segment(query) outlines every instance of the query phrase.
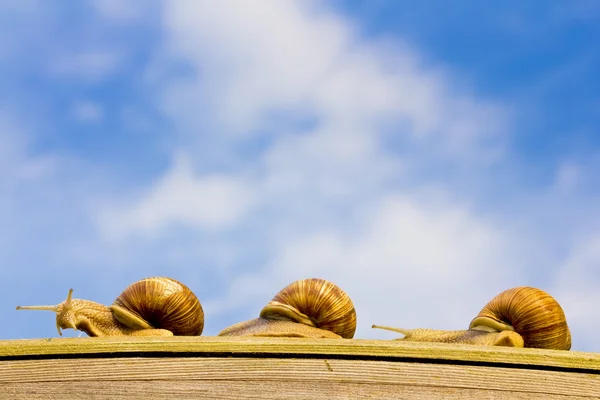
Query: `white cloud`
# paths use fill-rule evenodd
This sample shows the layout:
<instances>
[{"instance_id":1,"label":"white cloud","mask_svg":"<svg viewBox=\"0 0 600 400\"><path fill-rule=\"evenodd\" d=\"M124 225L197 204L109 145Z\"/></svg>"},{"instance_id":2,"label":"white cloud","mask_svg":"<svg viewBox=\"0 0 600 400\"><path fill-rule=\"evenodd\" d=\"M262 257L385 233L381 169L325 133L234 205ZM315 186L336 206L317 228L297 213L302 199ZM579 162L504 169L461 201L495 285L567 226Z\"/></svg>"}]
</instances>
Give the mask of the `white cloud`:
<instances>
[{"instance_id":1,"label":"white cloud","mask_svg":"<svg viewBox=\"0 0 600 400\"><path fill-rule=\"evenodd\" d=\"M165 26L169 30L171 50L195 63L202 71L203 78L195 82L187 82L176 90L167 100L167 104L175 113L178 109L188 111L186 104L193 104L200 109L206 108L220 126L239 132L254 131L267 110L277 104L283 109L294 108L301 111L304 101L310 101L311 93L320 85L327 72L338 60L341 51L349 45L350 37L345 26L332 15L325 16L307 12L307 3L292 2L286 0L279 2L268 1L258 4L232 1L226 2L186 1L165 4Z\"/></svg>"},{"instance_id":2,"label":"white cloud","mask_svg":"<svg viewBox=\"0 0 600 400\"><path fill-rule=\"evenodd\" d=\"M271 116L276 112L293 115L308 115L327 124L344 125L361 129L386 130L392 122L401 122L410 129L393 130L390 135L410 138L433 138L435 147L464 156L500 133L505 123L502 110L481 99L474 100L464 95L438 70L424 66L417 53L402 43L393 43L394 47L362 41L346 21L313 2L281 1L266 1L250 6L246 3L233 0L214 3L184 1L167 3L165 23L169 37L170 53L183 58L202 73L168 88L164 106L181 122L197 125L210 124L221 132L241 132L248 134L270 126Z\"/></svg>"},{"instance_id":3,"label":"white cloud","mask_svg":"<svg viewBox=\"0 0 600 400\"><path fill-rule=\"evenodd\" d=\"M122 60L122 55L115 51L111 50L95 50L91 51L84 51L71 53L61 54L52 59L48 69L49 73L56 76L83 79L83 80L96 82L104 79L112 74L121 66Z\"/></svg>"},{"instance_id":4,"label":"white cloud","mask_svg":"<svg viewBox=\"0 0 600 400\"><path fill-rule=\"evenodd\" d=\"M16 126L7 116L0 114L0 163L2 163L2 170L5 170L8 164L22 157L27 145L26 135L22 132L22 128Z\"/></svg>"},{"instance_id":5,"label":"white cloud","mask_svg":"<svg viewBox=\"0 0 600 400\"><path fill-rule=\"evenodd\" d=\"M42 156L34 157L30 156L31 137L30 133L26 128L15 122L13 118L0 113L0 182L4 182L0 190L13 190L17 185L28 181L42 179L55 170L57 165L57 161L54 157L48 156Z\"/></svg>"},{"instance_id":6,"label":"white cloud","mask_svg":"<svg viewBox=\"0 0 600 400\"><path fill-rule=\"evenodd\" d=\"M149 7L155 4L150 4L152 0L130 0L125 2L117 0L92 0L91 3L95 9L105 16L114 20L128 22L138 20L146 15L145 11L147 11Z\"/></svg>"},{"instance_id":7,"label":"white cloud","mask_svg":"<svg viewBox=\"0 0 600 400\"><path fill-rule=\"evenodd\" d=\"M597 288L600 280L600 240L600 232L578 238L570 252L569 256L558 270L555 276L556 293L566 313L571 330L577 333L574 337L574 344L580 348L584 346L591 347L595 345L597 338L595 334L600 328L600 319L597 318L598 314L597 309L600 302L600 293Z\"/></svg>"},{"instance_id":8,"label":"white cloud","mask_svg":"<svg viewBox=\"0 0 600 400\"><path fill-rule=\"evenodd\" d=\"M555 186L557 191L564 193L568 193L576 189L579 183L580 177L580 169L577 165L570 163L565 163L560 165L556 173L555 182Z\"/></svg>"},{"instance_id":9,"label":"white cloud","mask_svg":"<svg viewBox=\"0 0 600 400\"><path fill-rule=\"evenodd\" d=\"M72 108L74 117L82 122L87 123L96 123L101 121L104 117L104 111L101 105L95 102L83 100L84 101L79 101L73 104Z\"/></svg>"},{"instance_id":10,"label":"white cloud","mask_svg":"<svg viewBox=\"0 0 600 400\"><path fill-rule=\"evenodd\" d=\"M202 143L192 149L200 160L218 156L218 163L227 165L241 142L265 140L259 152L242 154L250 159L242 163L244 169L253 171L263 179L256 183L266 197L264 202L280 208L287 207L287 218L294 219L294 206L312 205L337 199L347 206L389 191L389 183L406 183L409 167L421 169L424 156L434 169L450 160L488 162L501 148L503 138L496 135L507 122L500 107L480 99L468 97L455 88L440 70L422 66L417 53L403 43L383 44L362 41L348 22L313 2L267 1L247 7L247 3L232 1L215 3L182 1L165 4L165 25L168 36L166 53L191 64L196 72L185 78L177 77L167 83L162 104L172 117L175 124L191 138L187 143ZM294 121L308 119L308 127L298 126ZM321 208L333 205L322 203Z\"/></svg>"},{"instance_id":11,"label":"white cloud","mask_svg":"<svg viewBox=\"0 0 600 400\"><path fill-rule=\"evenodd\" d=\"M215 2L183 1L165 3L165 22L169 59L188 62L194 73L167 81L161 104L192 144L199 137L204 147L186 147L191 156L201 160L214 155L213 138L225 155L219 162L232 167L224 178L238 182L241 176L252 175L261 225L249 229L250 235L260 229L266 236L261 250L267 257L263 264L233 263L237 274L231 278L222 294L209 299L207 315L226 316L237 310L258 312L263 302L290 281L306 276L322 276L339 284L354 298L359 313L359 337L382 337L368 328L373 323L399 324L409 327L465 328L478 310L499 291L520 281L519 263L514 260L521 247L499 223L486 221L484 214L474 212L470 206L452 200L452 188L435 180L419 182L418 171L450 164L488 163L502 151L504 138L500 134L509 121L501 106L469 95L453 83L448 72L425 65L407 43L365 42L347 21L314 2L266 1L247 7L247 3L232 1ZM214 207L197 207L197 201L177 203L183 199L201 198L200 191L189 189L205 181L175 167L144 197L111 216L107 232L140 230L154 233L174 222L205 228L209 215L232 215L229 201L213 201ZM254 140L263 143L259 151L244 153L244 162L227 163L237 146ZM243 217L227 221L231 229L240 228ZM239 247L241 243L231 242L230 247Z\"/></svg>"},{"instance_id":12,"label":"white cloud","mask_svg":"<svg viewBox=\"0 0 600 400\"><path fill-rule=\"evenodd\" d=\"M320 129L302 134L280 135L264 153L262 164L266 171L264 186L271 196L287 196L289 201L295 201L289 197L296 197L300 201L308 201L316 199L351 198L362 195L368 196L368 191L376 188L393 177L400 178L403 173L402 162L385 154L372 131L348 126L322 126Z\"/></svg>"},{"instance_id":13,"label":"white cloud","mask_svg":"<svg viewBox=\"0 0 600 400\"><path fill-rule=\"evenodd\" d=\"M240 179L216 174L196 177L189 161L184 157L178 157L173 167L148 190L146 195L131 204L116 206L104 211L99 221L106 236L115 239L132 234L155 235L162 229L170 227L174 224L186 226L193 226L209 229L223 229L234 225L239 222L254 204L256 195L250 185Z\"/></svg>"}]
</instances>

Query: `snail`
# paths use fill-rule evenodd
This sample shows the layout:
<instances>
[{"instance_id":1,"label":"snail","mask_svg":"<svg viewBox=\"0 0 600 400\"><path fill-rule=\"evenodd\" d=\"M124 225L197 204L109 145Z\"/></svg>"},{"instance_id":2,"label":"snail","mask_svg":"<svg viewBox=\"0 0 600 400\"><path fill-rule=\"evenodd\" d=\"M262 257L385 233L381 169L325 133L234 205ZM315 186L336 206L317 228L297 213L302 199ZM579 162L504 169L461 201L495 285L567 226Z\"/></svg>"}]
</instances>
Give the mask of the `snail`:
<instances>
[{"instance_id":1,"label":"snail","mask_svg":"<svg viewBox=\"0 0 600 400\"><path fill-rule=\"evenodd\" d=\"M269 303L261 310L259 318L235 324L220 332L218 336L258 336L281 337L330 338L353 338L356 328L356 314L354 306L348 295L340 288L334 284L322 279L310 278L293 282L277 293Z\"/></svg>"},{"instance_id":2,"label":"snail","mask_svg":"<svg viewBox=\"0 0 600 400\"><path fill-rule=\"evenodd\" d=\"M25 309L36 310L48 310L56 312L56 322L58 333L62 335L61 329L73 329L82 331L91 337L102 336L196 336L201 334L204 326L204 316L202 307L198 299L187 286L173 279L164 277L149 277L136 282L128 286L117 298L111 306L106 306L92 301L72 298L73 289L69 290L67 298L64 302L54 306L17 306L17 310Z\"/></svg>"},{"instance_id":3,"label":"snail","mask_svg":"<svg viewBox=\"0 0 600 400\"><path fill-rule=\"evenodd\" d=\"M563 310L557 301L545 291L530 287L516 287L505 291L494 297L471 322L468 330L450 331L423 329L407 330L376 325L371 327L390 330L401 333L406 336L398 340L429 342L464 343L486 345L540 348L562 350L571 350L571 336Z\"/></svg>"}]
</instances>

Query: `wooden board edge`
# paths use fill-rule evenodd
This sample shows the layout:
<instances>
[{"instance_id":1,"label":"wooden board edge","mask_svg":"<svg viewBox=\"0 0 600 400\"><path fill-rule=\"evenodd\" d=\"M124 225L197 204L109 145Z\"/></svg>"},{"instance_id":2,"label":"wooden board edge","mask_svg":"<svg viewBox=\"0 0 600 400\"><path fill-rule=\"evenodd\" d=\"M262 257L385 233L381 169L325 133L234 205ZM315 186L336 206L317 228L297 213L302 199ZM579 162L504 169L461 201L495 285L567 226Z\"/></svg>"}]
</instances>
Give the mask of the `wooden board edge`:
<instances>
[{"instance_id":1,"label":"wooden board edge","mask_svg":"<svg viewBox=\"0 0 600 400\"><path fill-rule=\"evenodd\" d=\"M140 356L148 355L214 357L223 355L257 357L322 357L367 359L406 360L427 362L514 365L528 366L536 368L555 368L600 371L600 353L533 349L522 349L438 343L407 342L391 340L278 338L236 337L221 337L202 336L198 337L131 337L65 338L0 340L0 359L45 357L60 356L81 357L93 355L112 355L135 353Z\"/></svg>"}]
</instances>

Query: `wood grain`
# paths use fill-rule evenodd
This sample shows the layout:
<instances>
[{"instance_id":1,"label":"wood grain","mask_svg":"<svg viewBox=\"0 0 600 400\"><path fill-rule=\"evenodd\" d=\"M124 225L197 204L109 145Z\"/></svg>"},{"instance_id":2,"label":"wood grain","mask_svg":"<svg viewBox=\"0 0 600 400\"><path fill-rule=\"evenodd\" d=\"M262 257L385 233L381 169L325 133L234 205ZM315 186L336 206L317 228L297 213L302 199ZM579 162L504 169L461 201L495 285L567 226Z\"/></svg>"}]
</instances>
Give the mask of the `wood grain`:
<instances>
[{"instance_id":1,"label":"wood grain","mask_svg":"<svg viewBox=\"0 0 600 400\"><path fill-rule=\"evenodd\" d=\"M506 398L521 399L598 398L600 391L600 380L597 375L544 371L517 370L495 367L478 367L381 361L370 361L298 359L214 358L160 358L77 359L63 360L20 360L0 363L0 395L16 399L40 396L50 398L147 398L151 394L153 398L211 398L234 399L275 398L287 399L294 398L320 399L325 398L404 398L425 399Z\"/></svg>"},{"instance_id":2,"label":"wood grain","mask_svg":"<svg viewBox=\"0 0 600 400\"><path fill-rule=\"evenodd\" d=\"M185 354L204 355L254 355L259 357L290 355L345 357L374 359L403 360L407 359L471 363L515 364L532 366L536 368L548 367L600 371L600 353L596 353L533 349L519 349L502 347L394 341L386 340L335 339L275 338L229 337L104 337L101 338L61 338L0 341L0 358L63 355L78 355L163 353L169 355Z\"/></svg>"},{"instance_id":3,"label":"wood grain","mask_svg":"<svg viewBox=\"0 0 600 400\"><path fill-rule=\"evenodd\" d=\"M145 398L192 399L471 399L600 399L600 354L592 353L407 342L382 340L338 339L184 337L157 338L79 338L0 341L0 398L21 399L55 398L68 399L140 399Z\"/></svg>"}]
</instances>

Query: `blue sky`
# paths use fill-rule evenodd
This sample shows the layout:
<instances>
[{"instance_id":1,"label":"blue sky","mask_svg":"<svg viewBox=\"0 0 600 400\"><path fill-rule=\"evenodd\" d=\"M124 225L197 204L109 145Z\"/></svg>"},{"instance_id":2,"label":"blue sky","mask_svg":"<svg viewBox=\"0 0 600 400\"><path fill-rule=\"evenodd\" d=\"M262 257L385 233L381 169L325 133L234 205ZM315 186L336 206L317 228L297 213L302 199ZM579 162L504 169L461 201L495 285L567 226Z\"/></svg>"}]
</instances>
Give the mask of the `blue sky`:
<instances>
[{"instance_id":1,"label":"blue sky","mask_svg":"<svg viewBox=\"0 0 600 400\"><path fill-rule=\"evenodd\" d=\"M600 186L596 177L600 164L600 49L600 7L596 1L520 2L463 1L459 7L440 0L400 1L283 1L65 1L3 0L0 7L0 261L3 282L0 339L56 337L53 314L15 311L15 305L59 303L73 287L75 296L110 304L126 285L147 275L169 275L189 285L200 298L206 314L205 335L213 335L230 324L254 317L277 291L295 279L313 276L329 279L344 288L355 302L359 326L355 337L388 339L397 335L369 329L373 323L415 328L463 329L488 300L505 288L529 284L547 290L563 304L573 334L573 350L600 351L594 333L600 326L600 271Z\"/></svg>"}]
</instances>

